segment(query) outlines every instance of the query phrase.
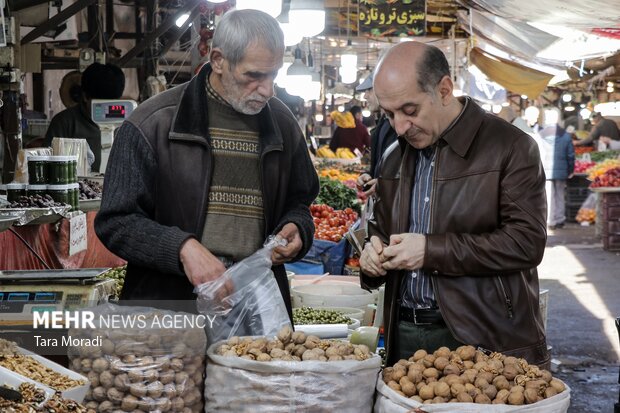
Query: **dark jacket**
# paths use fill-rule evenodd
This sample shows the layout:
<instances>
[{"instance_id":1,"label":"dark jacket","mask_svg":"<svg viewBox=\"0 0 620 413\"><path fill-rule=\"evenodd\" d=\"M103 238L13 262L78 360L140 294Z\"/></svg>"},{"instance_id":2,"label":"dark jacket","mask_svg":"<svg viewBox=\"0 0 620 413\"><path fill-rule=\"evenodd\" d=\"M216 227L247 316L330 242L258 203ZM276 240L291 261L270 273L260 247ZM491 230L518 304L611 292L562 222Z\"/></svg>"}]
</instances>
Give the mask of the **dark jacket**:
<instances>
[{"instance_id":1,"label":"dark jacket","mask_svg":"<svg viewBox=\"0 0 620 413\"><path fill-rule=\"evenodd\" d=\"M396 141L398 137L397 134L391 126L388 119L385 115L382 115L372 133L371 138L370 169L369 173L374 179L378 173L378 164L383 154L389 146Z\"/></svg>"},{"instance_id":2,"label":"dark jacket","mask_svg":"<svg viewBox=\"0 0 620 413\"><path fill-rule=\"evenodd\" d=\"M487 114L470 100L461 118L439 138L433 181L430 232L427 236L424 267L431 275L435 296L445 322L456 339L464 343L525 358L532 363L543 364L549 361L539 304L539 286L536 267L542 259L546 240L546 222L545 179L536 143L520 130L491 114ZM387 243L389 235L408 232L410 198L415 170L416 149L400 140L400 150L385 155L378 180L374 219L369 228L371 235L378 235ZM364 288L376 288L386 281L385 294L384 323L389 364L396 362L399 354L396 339L400 290L405 271L391 271L384 277L373 278L362 274L361 281Z\"/></svg>"},{"instance_id":3,"label":"dark jacket","mask_svg":"<svg viewBox=\"0 0 620 413\"><path fill-rule=\"evenodd\" d=\"M102 204L95 223L96 234L110 250L128 261L127 275L121 299L147 299L190 300L194 298L193 287L183 272L178 253L183 242L191 237L201 240L206 217L208 195L213 168L213 156L208 128L206 81L211 66L207 65L189 82L157 95L140 105L118 131L107 168ZM296 223L304 245L297 258L303 257L312 244L315 227L308 207L318 193L318 179L309 157L305 140L295 118L280 100L273 97L260 113L260 168L265 218L265 237L276 233L288 222ZM274 266L275 276L287 305L290 310L290 296L284 266Z\"/></svg>"},{"instance_id":4,"label":"dark jacket","mask_svg":"<svg viewBox=\"0 0 620 413\"><path fill-rule=\"evenodd\" d=\"M79 104L61 111L53 117L47 130L45 135L44 146L51 146L53 138L57 137L60 138L85 139L94 155L95 159L91 167L92 171L97 172L100 170L102 146L101 137L101 131L98 125L94 123L90 116L88 107L84 104Z\"/></svg>"},{"instance_id":5,"label":"dark jacket","mask_svg":"<svg viewBox=\"0 0 620 413\"><path fill-rule=\"evenodd\" d=\"M575 154L571 136L562 128L558 126L547 126L537 132L540 139L540 151L546 177L547 180L566 180L570 174L574 173Z\"/></svg>"},{"instance_id":6,"label":"dark jacket","mask_svg":"<svg viewBox=\"0 0 620 413\"><path fill-rule=\"evenodd\" d=\"M336 151L337 148L344 147L348 148L352 151L357 148L363 153L364 149L370 146L370 136L366 127L359 120L355 119L355 128L347 128L337 127L330 141L329 147L332 151Z\"/></svg>"}]
</instances>

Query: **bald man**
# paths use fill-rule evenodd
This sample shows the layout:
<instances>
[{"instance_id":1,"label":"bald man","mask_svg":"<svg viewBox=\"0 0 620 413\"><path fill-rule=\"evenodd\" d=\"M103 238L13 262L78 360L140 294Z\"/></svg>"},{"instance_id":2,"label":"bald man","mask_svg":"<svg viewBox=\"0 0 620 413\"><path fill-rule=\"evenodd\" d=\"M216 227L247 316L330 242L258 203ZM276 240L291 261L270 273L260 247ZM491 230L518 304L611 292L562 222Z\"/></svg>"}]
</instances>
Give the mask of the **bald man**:
<instances>
[{"instance_id":1,"label":"bald man","mask_svg":"<svg viewBox=\"0 0 620 413\"><path fill-rule=\"evenodd\" d=\"M385 283L384 321L388 364L410 357L418 348L433 352L443 345L453 349L464 344L525 358L531 363L545 366L549 360L539 303L539 287L536 267L542 259L546 240L546 221L545 178L536 143L519 129L484 110L468 97L454 98L449 64L442 52L435 47L416 42L405 42L392 47L381 60L375 72L374 89L378 101L398 135L402 151L399 168L394 168L394 161L382 166L376 189L375 219L369 226L370 238L361 255L362 286L371 289Z\"/></svg>"}]
</instances>

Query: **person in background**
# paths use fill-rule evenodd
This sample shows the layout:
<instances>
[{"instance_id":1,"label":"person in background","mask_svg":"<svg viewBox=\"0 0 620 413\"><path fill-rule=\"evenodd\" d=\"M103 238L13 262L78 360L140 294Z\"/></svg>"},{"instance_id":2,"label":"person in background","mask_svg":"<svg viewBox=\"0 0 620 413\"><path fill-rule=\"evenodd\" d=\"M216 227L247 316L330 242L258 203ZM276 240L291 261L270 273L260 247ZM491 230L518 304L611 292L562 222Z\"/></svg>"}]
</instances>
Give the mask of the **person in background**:
<instances>
[{"instance_id":1,"label":"person in background","mask_svg":"<svg viewBox=\"0 0 620 413\"><path fill-rule=\"evenodd\" d=\"M548 206L547 215L547 224L549 229L563 228L566 219L565 212L565 196L567 181L574 175L575 153L570 134L560 126L560 110L551 106L542 109L542 128L536 131L538 138L538 143L543 147L540 151L546 178L546 193Z\"/></svg>"},{"instance_id":2,"label":"person in background","mask_svg":"<svg viewBox=\"0 0 620 413\"><path fill-rule=\"evenodd\" d=\"M81 100L79 104L61 111L52 118L44 139L44 146L51 146L54 137L64 138L85 139L94 155L94 160L91 166L92 172L98 172L101 164L101 132L98 125L94 123L91 117L91 100L96 99L118 99L122 96L125 85L125 76L120 68L112 64L93 63L86 68L81 76Z\"/></svg>"},{"instance_id":3,"label":"person in background","mask_svg":"<svg viewBox=\"0 0 620 413\"><path fill-rule=\"evenodd\" d=\"M614 141L620 141L620 131L617 124L613 120L604 118L599 112L593 112L590 118L593 127L587 138L580 141L575 141L574 146L584 146L593 143L595 144L595 150L598 139L602 136L606 137Z\"/></svg>"},{"instance_id":4,"label":"person in background","mask_svg":"<svg viewBox=\"0 0 620 413\"><path fill-rule=\"evenodd\" d=\"M356 148L362 153L366 147L370 147L370 136L367 128L362 123L363 116L361 107L357 106L353 106L348 113L342 113L335 111L330 114L337 126L330 141L329 147L333 152L339 148L344 147L348 148L353 152Z\"/></svg>"},{"instance_id":5,"label":"person in background","mask_svg":"<svg viewBox=\"0 0 620 413\"><path fill-rule=\"evenodd\" d=\"M360 175L357 180L358 189L366 191L366 195L372 195L374 192L374 187L378 171L378 164L383 154L388 147L397 140L397 135L391 126L389 121L383 113L380 113L380 118L372 132L370 142L370 168L368 172ZM373 90L373 74L370 74L362 83L356 87L356 91L364 92L364 97L368 103L368 109L372 112L380 112L380 108Z\"/></svg>"},{"instance_id":6,"label":"person in background","mask_svg":"<svg viewBox=\"0 0 620 413\"><path fill-rule=\"evenodd\" d=\"M290 296L284 263L302 258L312 245L314 226L309 207L319 192L318 177L309 157L306 141L294 115L274 94L274 79L282 66L285 47L283 33L277 21L266 13L255 10L232 10L223 15L214 32L209 62L187 83L159 94L142 103L119 129L111 153L107 169L101 208L95 220L96 233L109 250L128 261L126 278L120 299L161 300L195 300L194 287L219 278L229 266L259 250L268 236L275 235L288 241L287 245L276 248L272 254L273 272L292 320Z\"/></svg>"},{"instance_id":7,"label":"person in background","mask_svg":"<svg viewBox=\"0 0 620 413\"><path fill-rule=\"evenodd\" d=\"M444 345L452 349L465 344L524 358L533 364L546 365L549 360L539 303L539 285L536 267L542 260L546 242L544 174L536 143L520 130L494 115L487 113L469 97L454 98L449 65L441 49L419 42L403 42L390 48L375 70L374 89L378 101L398 135L403 151L399 174L382 179L382 168L375 195L383 201L375 205L375 222L368 226L371 232L360 259L362 287L369 289L385 284L384 321L388 366L403 358L408 359L418 348L431 352ZM387 162L384 167L393 168L395 162Z\"/></svg>"}]
</instances>

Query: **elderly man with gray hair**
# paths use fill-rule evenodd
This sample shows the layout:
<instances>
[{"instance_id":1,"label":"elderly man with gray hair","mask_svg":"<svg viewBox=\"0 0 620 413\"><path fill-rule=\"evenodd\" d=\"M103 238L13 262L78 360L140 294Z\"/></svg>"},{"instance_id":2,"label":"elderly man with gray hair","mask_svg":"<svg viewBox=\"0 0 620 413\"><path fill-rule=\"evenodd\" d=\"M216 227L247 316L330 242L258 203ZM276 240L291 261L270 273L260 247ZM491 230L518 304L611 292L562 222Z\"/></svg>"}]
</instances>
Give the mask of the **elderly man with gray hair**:
<instances>
[{"instance_id":1,"label":"elderly man with gray hair","mask_svg":"<svg viewBox=\"0 0 620 413\"><path fill-rule=\"evenodd\" d=\"M318 179L309 156L305 139L295 118L286 106L274 96L274 80L283 63L284 37L277 21L265 13L254 10L232 10L223 15L214 33L209 63L189 82L155 96L140 105L118 131L106 173L102 205L95 224L97 235L111 251L128 261L127 274L121 298L147 300L194 300L194 286L219 278L230 265L254 253L270 235L278 235L288 241L287 246L276 248L272 256L274 274L291 317L289 288L283 263L303 257L313 243L314 227L309 206L319 192Z\"/></svg>"}]
</instances>

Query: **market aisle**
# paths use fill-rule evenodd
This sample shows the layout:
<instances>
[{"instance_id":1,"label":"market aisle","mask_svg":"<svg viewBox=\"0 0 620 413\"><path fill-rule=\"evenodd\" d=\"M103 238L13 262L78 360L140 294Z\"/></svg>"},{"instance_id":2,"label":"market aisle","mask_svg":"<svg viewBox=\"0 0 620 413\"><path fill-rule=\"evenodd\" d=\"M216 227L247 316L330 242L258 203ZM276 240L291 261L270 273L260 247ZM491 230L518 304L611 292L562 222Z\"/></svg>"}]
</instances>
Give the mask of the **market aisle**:
<instances>
[{"instance_id":1,"label":"market aisle","mask_svg":"<svg viewBox=\"0 0 620 413\"><path fill-rule=\"evenodd\" d=\"M614 319L620 315L620 253L605 252L599 239L594 236L594 227L581 227L575 224L569 224L565 228L549 232L548 242L543 261L539 268L541 287L549 290L548 327L548 342L552 347L552 359L559 361L558 376L571 386L572 392L570 412L596 411L600 412L613 411L613 404L618 401L618 361L620 357L620 346Z\"/></svg>"}]
</instances>

